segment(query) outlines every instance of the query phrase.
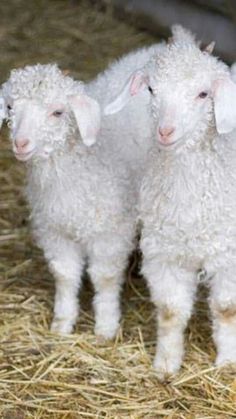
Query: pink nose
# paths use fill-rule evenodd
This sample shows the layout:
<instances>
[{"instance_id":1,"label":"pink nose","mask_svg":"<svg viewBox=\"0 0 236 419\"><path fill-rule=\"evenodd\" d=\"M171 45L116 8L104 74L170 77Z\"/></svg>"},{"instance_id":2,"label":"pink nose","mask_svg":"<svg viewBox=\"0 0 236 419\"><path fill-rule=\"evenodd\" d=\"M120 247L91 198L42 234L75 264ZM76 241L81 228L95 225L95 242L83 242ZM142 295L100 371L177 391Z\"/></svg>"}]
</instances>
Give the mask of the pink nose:
<instances>
[{"instance_id":1,"label":"pink nose","mask_svg":"<svg viewBox=\"0 0 236 419\"><path fill-rule=\"evenodd\" d=\"M173 127L165 127L163 128L159 128L159 132L160 136L164 138L164 137L166 138L171 136L175 130L175 128Z\"/></svg>"},{"instance_id":2,"label":"pink nose","mask_svg":"<svg viewBox=\"0 0 236 419\"><path fill-rule=\"evenodd\" d=\"M26 152L25 151L25 150L29 144L29 140L24 138L25 139L19 139L15 140L15 146L17 150L17 152L22 153Z\"/></svg>"}]
</instances>

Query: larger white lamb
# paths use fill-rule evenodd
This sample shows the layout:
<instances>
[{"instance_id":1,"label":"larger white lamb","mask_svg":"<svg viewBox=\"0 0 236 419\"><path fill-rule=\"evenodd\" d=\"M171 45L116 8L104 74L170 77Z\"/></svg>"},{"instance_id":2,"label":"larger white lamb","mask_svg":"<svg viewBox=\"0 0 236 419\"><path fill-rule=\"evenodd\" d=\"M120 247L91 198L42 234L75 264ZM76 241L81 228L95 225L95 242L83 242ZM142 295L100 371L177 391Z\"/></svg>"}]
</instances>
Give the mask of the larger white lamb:
<instances>
[{"instance_id":1,"label":"larger white lamb","mask_svg":"<svg viewBox=\"0 0 236 419\"><path fill-rule=\"evenodd\" d=\"M99 104L94 98L99 99L101 104L109 100L120 91L120 84L124 77L129 76L136 67L144 64L152 54L163 46L154 46L131 54L114 64L94 81L86 85L75 81L61 72L56 65L38 65L12 71L9 79L2 87L2 95L6 104L10 126L13 150L19 160L27 161L27 196L31 209L31 215L34 233L38 244L43 250L51 271L56 279L56 291L53 320L51 330L66 333L71 332L78 316L77 295L80 287L83 268L86 262L96 294L94 304L96 321L95 332L107 338L113 337L117 331L120 316L119 295L129 254L133 248L135 233L138 176L137 172L141 173L150 143L149 113L146 108L150 95L148 91L131 103L128 109L116 116L112 116L101 122L101 113Z\"/></svg>"},{"instance_id":2,"label":"larger white lamb","mask_svg":"<svg viewBox=\"0 0 236 419\"><path fill-rule=\"evenodd\" d=\"M204 270L209 280L210 292L209 301L211 309L213 325L213 335L217 350L216 364L221 365L230 362L236 363L236 130L236 86L230 78L230 68L207 52L202 52L193 40L177 39L157 56L153 58L145 68L133 75L129 81L130 92L134 83L141 88L148 84L152 93L151 107L153 118L153 133L156 143L152 151L141 190L140 215L143 225L141 244L143 255L142 271L148 282L152 298L158 312L157 352L155 358L154 365L161 379L178 371L182 362L184 351L184 331L191 313L198 282L198 273ZM126 88L126 96L122 96L124 106L130 94Z\"/></svg>"}]
</instances>

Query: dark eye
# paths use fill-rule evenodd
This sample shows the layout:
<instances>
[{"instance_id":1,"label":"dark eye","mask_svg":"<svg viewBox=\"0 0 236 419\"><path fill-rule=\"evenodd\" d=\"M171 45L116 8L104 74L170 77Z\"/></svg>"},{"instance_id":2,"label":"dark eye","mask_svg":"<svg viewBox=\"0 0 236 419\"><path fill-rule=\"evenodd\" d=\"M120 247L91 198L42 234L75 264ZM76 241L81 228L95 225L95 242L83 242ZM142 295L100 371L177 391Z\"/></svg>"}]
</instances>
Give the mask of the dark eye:
<instances>
[{"instance_id":1,"label":"dark eye","mask_svg":"<svg viewBox=\"0 0 236 419\"><path fill-rule=\"evenodd\" d=\"M153 94L153 89L149 86L148 85L148 89L151 94Z\"/></svg>"},{"instance_id":2,"label":"dark eye","mask_svg":"<svg viewBox=\"0 0 236 419\"><path fill-rule=\"evenodd\" d=\"M63 114L63 110L55 110L52 114L53 116L58 117L59 117Z\"/></svg>"},{"instance_id":3,"label":"dark eye","mask_svg":"<svg viewBox=\"0 0 236 419\"><path fill-rule=\"evenodd\" d=\"M8 110L12 110L12 108L8 103L7 108Z\"/></svg>"},{"instance_id":4,"label":"dark eye","mask_svg":"<svg viewBox=\"0 0 236 419\"><path fill-rule=\"evenodd\" d=\"M202 92L198 95L198 97L203 99L207 97L208 95L208 93L204 91Z\"/></svg>"}]
</instances>

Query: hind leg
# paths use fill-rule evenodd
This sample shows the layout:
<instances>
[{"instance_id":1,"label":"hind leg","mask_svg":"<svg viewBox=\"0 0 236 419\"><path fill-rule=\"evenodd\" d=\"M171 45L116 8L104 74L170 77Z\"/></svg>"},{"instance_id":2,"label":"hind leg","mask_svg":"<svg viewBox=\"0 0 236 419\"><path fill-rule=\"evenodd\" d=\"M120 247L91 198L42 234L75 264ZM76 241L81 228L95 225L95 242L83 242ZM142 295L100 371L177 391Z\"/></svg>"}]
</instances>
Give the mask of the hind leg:
<instances>
[{"instance_id":1,"label":"hind leg","mask_svg":"<svg viewBox=\"0 0 236 419\"><path fill-rule=\"evenodd\" d=\"M220 269L211 281L211 290L209 299L213 323L213 337L217 350L216 365L223 365L228 363L232 363L236 364L236 266L232 266L227 269Z\"/></svg>"}]
</instances>

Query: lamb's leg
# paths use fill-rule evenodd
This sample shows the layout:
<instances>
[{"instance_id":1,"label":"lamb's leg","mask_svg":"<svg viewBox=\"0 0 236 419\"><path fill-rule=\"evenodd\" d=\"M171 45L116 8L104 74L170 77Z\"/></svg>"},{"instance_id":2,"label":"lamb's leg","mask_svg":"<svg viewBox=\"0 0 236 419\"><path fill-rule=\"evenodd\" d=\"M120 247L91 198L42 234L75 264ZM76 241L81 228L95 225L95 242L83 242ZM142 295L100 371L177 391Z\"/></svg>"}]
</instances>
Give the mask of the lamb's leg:
<instances>
[{"instance_id":1,"label":"lamb's leg","mask_svg":"<svg viewBox=\"0 0 236 419\"><path fill-rule=\"evenodd\" d=\"M164 380L178 371L181 365L184 353L184 331L191 314L197 283L193 272L189 272L174 265L158 264L153 260L147 264L144 258L143 272L147 279L150 288L152 300L157 308L157 321L158 325L157 334L157 349L154 361L154 366L160 379Z\"/></svg>"},{"instance_id":2,"label":"lamb's leg","mask_svg":"<svg viewBox=\"0 0 236 419\"><path fill-rule=\"evenodd\" d=\"M81 277L84 263L81 250L78 245L68 240L61 239L57 239L51 244L51 248L46 251L45 255L49 262L49 267L55 279L55 290L54 315L51 327L51 331L63 334L68 334L72 332L78 316L79 306L77 298L78 293L81 282Z\"/></svg>"},{"instance_id":3,"label":"lamb's leg","mask_svg":"<svg viewBox=\"0 0 236 419\"><path fill-rule=\"evenodd\" d=\"M236 364L236 265L227 269L220 270L211 281L211 290L209 298L213 322L213 337L216 345L217 351L216 365L223 365L228 363L232 363Z\"/></svg>"},{"instance_id":4,"label":"lamb's leg","mask_svg":"<svg viewBox=\"0 0 236 419\"><path fill-rule=\"evenodd\" d=\"M122 285L124 281L124 274L130 249L130 244L125 241L122 237L116 236L109 237L105 236L101 236L94 241L90 250L90 256L89 271L95 292L93 303L95 315L95 334L106 339L110 339L114 337L119 327L119 322L121 313L120 308L120 293Z\"/></svg>"}]
</instances>

